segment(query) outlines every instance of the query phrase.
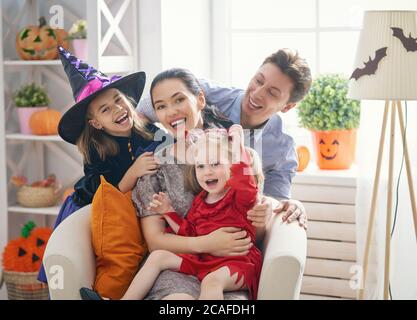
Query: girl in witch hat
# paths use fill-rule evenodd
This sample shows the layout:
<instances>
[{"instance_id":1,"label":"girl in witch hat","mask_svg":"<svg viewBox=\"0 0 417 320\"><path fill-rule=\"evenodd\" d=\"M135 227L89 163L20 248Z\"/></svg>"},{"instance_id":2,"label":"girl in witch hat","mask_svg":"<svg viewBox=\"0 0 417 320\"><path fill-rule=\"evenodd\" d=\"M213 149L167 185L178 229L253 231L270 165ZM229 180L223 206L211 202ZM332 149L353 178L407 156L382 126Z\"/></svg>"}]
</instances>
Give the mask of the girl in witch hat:
<instances>
[{"instance_id":1,"label":"girl in witch hat","mask_svg":"<svg viewBox=\"0 0 417 320\"><path fill-rule=\"evenodd\" d=\"M70 82L76 103L63 116L58 127L58 132L62 139L77 146L84 158L84 176L74 186L75 192L67 198L62 206L55 223L55 228L67 217L80 208L92 202L93 197L100 184L100 176L103 175L106 180L124 193L133 189L138 178L144 175L155 173L158 165L153 156L153 151L162 141L153 141L153 137L158 128L137 115L134 108L139 101L145 84L145 72L137 72L124 77L118 76L109 77L72 55L60 46L59 55L64 68ZM38 277L40 281L46 282L46 276L42 266Z\"/></svg>"}]
</instances>

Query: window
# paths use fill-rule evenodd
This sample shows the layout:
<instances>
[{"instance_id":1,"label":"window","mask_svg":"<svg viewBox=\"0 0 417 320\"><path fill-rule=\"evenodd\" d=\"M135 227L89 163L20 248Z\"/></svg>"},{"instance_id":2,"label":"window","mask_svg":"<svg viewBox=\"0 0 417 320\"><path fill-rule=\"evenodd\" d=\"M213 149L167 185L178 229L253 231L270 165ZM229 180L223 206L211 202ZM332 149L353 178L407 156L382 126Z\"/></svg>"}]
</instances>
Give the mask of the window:
<instances>
[{"instance_id":1,"label":"window","mask_svg":"<svg viewBox=\"0 0 417 320\"><path fill-rule=\"evenodd\" d=\"M306 59L310 66L314 77L321 73L342 73L349 76L351 72L364 10L417 10L417 0L398 0L394 3L388 0L347 0L343 1L325 0L294 0L290 2L281 0L212 0L212 28L213 32L212 65L212 77L216 80L228 85L245 88L264 58L276 50L285 47L298 51L300 55ZM286 132L293 136L297 144L311 145L310 137L307 131L298 127L296 111L291 111L286 114L281 114Z\"/></svg>"}]
</instances>

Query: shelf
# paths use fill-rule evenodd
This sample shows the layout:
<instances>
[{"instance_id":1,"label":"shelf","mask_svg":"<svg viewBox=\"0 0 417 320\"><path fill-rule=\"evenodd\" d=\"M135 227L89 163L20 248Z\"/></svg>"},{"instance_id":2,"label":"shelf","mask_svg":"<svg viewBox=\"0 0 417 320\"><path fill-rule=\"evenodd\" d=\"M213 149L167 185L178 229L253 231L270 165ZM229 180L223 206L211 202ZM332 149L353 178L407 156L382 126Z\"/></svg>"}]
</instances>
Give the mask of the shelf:
<instances>
[{"instance_id":1,"label":"shelf","mask_svg":"<svg viewBox=\"0 0 417 320\"><path fill-rule=\"evenodd\" d=\"M5 60L4 62L4 66L39 66L58 65L62 65L60 60Z\"/></svg>"},{"instance_id":2,"label":"shelf","mask_svg":"<svg viewBox=\"0 0 417 320\"><path fill-rule=\"evenodd\" d=\"M54 215L54 216L58 215L61 206L57 206L40 208L32 208L17 206L10 206L12 207L8 207L8 212L19 213L28 213L32 214L49 215Z\"/></svg>"},{"instance_id":3,"label":"shelf","mask_svg":"<svg viewBox=\"0 0 417 320\"><path fill-rule=\"evenodd\" d=\"M320 170L315 163L311 163L304 171L297 173L292 182L300 184L305 184L318 185L316 184L325 185L343 186L350 187L356 187L357 172L357 168L354 164L349 170Z\"/></svg>"},{"instance_id":4,"label":"shelf","mask_svg":"<svg viewBox=\"0 0 417 320\"><path fill-rule=\"evenodd\" d=\"M51 141L64 142L64 140L58 135L44 135L46 136L38 135L29 135L17 133L15 134L6 134L6 139L11 140L18 140L37 141Z\"/></svg>"}]
</instances>

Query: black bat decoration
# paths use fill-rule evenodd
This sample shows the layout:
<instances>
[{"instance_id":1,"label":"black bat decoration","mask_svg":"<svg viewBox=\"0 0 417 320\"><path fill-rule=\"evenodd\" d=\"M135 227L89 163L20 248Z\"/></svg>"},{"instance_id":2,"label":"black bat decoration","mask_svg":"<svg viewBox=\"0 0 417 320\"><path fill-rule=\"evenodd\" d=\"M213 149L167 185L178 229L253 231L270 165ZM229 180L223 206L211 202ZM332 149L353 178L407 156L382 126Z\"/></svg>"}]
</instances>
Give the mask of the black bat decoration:
<instances>
[{"instance_id":1,"label":"black bat decoration","mask_svg":"<svg viewBox=\"0 0 417 320\"><path fill-rule=\"evenodd\" d=\"M406 50L409 51L413 52L417 51L417 38L415 38L411 37L411 33L410 32L409 37L405 37L403 30L403 29L395 27L391 27L391 28L393 32L393 36L398 38L401 42Z\"/></svg>"},{"instance_id":2,"label":"black bat decoration","mask_svg":"<svg viewBox=\"0 0 417 320\"><path fill-rule=\"evenodd\" d=\"M361 68L356 68L352 74L350 78L350 79L354 78L353 79L357 80L364 75L370 75L374 74L377 69L379 63L386 55L387 47L385 47L378 49L375 53L375 57L372 61L371 56L367 62L364 62L365 67Z\"/></svg>"}]
</instances>

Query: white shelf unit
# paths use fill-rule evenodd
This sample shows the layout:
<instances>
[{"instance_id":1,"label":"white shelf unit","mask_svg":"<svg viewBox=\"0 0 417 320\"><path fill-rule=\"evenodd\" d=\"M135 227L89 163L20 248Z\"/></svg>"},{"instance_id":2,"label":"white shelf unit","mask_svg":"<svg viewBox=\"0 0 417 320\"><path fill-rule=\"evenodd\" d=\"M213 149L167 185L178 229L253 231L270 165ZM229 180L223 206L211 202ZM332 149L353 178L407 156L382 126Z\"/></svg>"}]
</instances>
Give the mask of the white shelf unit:
<instances>
[{"instance_id":1,"label":"white shelf unit","mask_svg":"<svg viewBox=\"0 0 417 320\"><path fill-rule=\"evenodd\" d=\"M105 0L50 0L46 1L34 0L2 0L0 6L0 35L3 40L0 44L0 251L4 248L10 237L9 215L29 214L37 217L48 216L57 216L60 206L45 208L26 208L16 205L11 200L11 192L15 192L10 185L9 180L12 175L27 168L22 166L28 158L35 156L40 158L40 166L31 169L37 170L43 176L46 172L44 157L54 156L65 161L62 168L75 176L76 167L81 174L74 177L72 183L76 181L82 173L82 163L74 154L76 149L72 153L67 151L59 136L45 136L23 135L10 128L10 118L13 111L11 86L17 83L10 80L9 73L16 72L24 81L28 81L21 76L26 71L35 82L40 84L42 77L58 86L70 96L70 86L61 66L60 60L37 61L24 61L19 59L14 51L14 36L24 25L37 25L37 18L42 15L48 20L51 16L48 6L58 4L64 7L65 30L69 29L73 22L81 18L86 19L88 27L88 63L107 74L120 74L133 72L138 70L138 37L137 33L138 25L138 0L121 0L117 1ZM25 150L24 155L16 159L11 158L11 150L20 145ZM72 100L60 102L62 112L72 104ZM4 8L13 9L16 13L7 12ZM4 298L4 290L0 294L0 299ZM33 167L31 160L27 165Z\"/></svg>"},{"instance_id":2,"label":"white shelf unit","mask_svg":"<svg viewBox=\"0 0 417 320\"><path fill-rule=\"evenodd\" d=\"M30 135L18 133L14 133L16 134L6 134L6 139L10 140L14 140L33 141L47 141L64 142L60 136L58 135L38 136L40 135Z\"/></svg>"},{"instance_id":3,"label":"white shelf unit","mask_svg":"<svg viewBox=\"0 0 417 320\"><path fill-rule=\"evenodd\" d=\"M4 66L7 67L14 67L23 66L21 67L28 66L41 66L56 65L60 66L61 65L61 61L59 60L35 60L31 61L17 60L6 60L8 61L4 61Z\"/></svg>"},{"instance_id":4,"label":"white shelf unit","mask_svg":"<svg viewBox=\"0 0 417 320\"><path fill-rule=\"evenodd\" d=\"M43 215L48 215L57 216L59 212L60 208L60 206L47 207L41 208L31 208L19 206L9 206L8 209L9 213L25 213Z\"/></svg>"},{"instance_id":5,"label":"white shelf unit","mask_svg":"<svg viewBox=\"0 0 417 320\"><path fill-rule=\"evenodd\" d=\"M308 218L307 240L307 258L301 290L301 299L356 299L357 291L351 288L350 281L354 276L356 261L356 221L355 208L357 168L353 167L349 170L320 170L312 163L305 171L297 174L293 181L292 190L292 197L302 201L305 206Z\"/></svg>"}]
</instances>

